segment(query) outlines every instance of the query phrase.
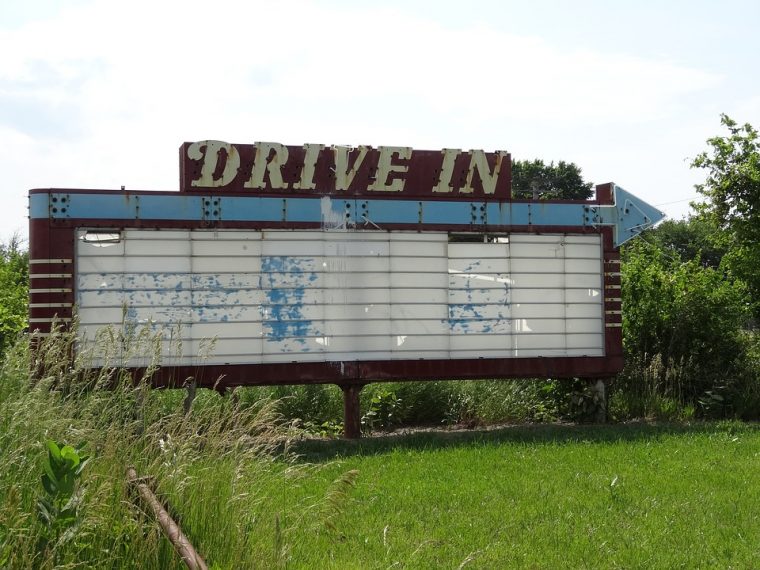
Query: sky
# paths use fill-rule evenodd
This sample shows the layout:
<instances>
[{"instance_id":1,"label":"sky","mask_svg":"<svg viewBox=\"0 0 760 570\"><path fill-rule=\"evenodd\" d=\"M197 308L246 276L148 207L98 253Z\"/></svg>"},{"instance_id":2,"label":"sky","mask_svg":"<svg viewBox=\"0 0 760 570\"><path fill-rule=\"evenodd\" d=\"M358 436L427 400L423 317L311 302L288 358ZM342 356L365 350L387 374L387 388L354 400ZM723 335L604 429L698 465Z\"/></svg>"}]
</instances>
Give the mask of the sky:
<instances>
[{"instance_id":1,"label":"sky","mask_svg":"<svg viewBox=\"0 0 760 570\"><path fill-rule=\"evenodd\" d=\"M614 182L678 220L685 216L705 173L688 166L710 137L725 134L719 115L760 128L760 2L733 0L504 1L381 0L204 1L4 0L0 1L0 127L0 239L26 235L29 188L83 188L175 191L179 186L179 147L183 141L214 139L235 143L271 141L293 146L305 143L505 150L518 160L571 161L580 166L585 179L597 184Z\"/></svg>"}]
</instances>

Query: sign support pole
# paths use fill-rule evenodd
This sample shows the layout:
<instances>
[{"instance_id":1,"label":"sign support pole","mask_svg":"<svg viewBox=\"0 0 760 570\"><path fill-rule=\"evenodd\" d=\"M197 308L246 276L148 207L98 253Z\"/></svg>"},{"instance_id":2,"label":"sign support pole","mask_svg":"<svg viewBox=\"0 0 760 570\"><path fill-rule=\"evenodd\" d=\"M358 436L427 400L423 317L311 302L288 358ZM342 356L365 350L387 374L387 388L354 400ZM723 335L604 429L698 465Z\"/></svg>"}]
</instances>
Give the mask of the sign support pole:
<instances>
[{"instance_id":1,"label":"sign support pole","mask_svg":"<svg viewBox=\"0 0 760 570\"><path fill-rule=\"evenodd\" d=\"M603 424L607 422L607 399L605 379L590 379L591 394L596 405L594 413L594 419L595 423Z\"/></svg>"},{"instance_id":2,"label":"sign support pole","mask_svg":"<svg viewBox=\"0 0 760 570\"><path fill-rule=\"evenodd\" d=\"M361 419L359 395L364 386L363 384L349 384L340 386L343 392L344 400L344 437L347 439L358 439L361 435Z\"/></svg>"}]
</instances>

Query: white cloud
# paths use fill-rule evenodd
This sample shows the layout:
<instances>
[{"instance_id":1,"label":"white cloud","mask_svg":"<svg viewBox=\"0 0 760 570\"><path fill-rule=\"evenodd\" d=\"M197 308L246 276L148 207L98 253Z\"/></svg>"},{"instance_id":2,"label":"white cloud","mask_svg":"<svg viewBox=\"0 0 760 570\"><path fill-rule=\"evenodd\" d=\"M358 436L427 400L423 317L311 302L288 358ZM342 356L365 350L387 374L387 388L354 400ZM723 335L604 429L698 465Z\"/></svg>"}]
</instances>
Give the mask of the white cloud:
<instances>
[{"instance_id":1,"label":"white cloud","mask_svg":"<svg viewBox=\"0 0 760 570\"><path fill-rule=\"evenodd\" d=\"M23 101L12 120L0 118L4 139L14 147L0 158L0 167L6 174L4 227L21 227L22 208L14 196L36 186L175 188L177 184L177 148L182 141L214 137L231 141L278 140L292 145L305 142L391 144L438 148L443 146L509 148L524 140L529 148L533 129L550 138L556 131L575 132L579 138L589 126L621 126L656 121L679 107L682 96L715 86L721 77L674 63L618 54L566 49L541 38L510 35L490 27L454 27L382 7L325 8L313 2L253 2L234 0L223 3L134 0L128 3L98 1L61 11L54 19L33 22L13 31L0 31L0 101Z\"/></svg>"}]
</instances>

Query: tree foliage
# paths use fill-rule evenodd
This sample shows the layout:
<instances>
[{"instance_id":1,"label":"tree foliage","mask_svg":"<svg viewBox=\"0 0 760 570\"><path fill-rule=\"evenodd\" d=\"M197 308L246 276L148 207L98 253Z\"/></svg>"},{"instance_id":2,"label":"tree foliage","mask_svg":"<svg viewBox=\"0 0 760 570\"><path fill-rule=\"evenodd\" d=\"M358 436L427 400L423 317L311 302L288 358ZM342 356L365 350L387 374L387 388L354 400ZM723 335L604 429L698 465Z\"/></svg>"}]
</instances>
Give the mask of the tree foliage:
<instances>
[{"instance_id":1,"label":"tree foliage","mask_svg":"<svg viewBox=\"0 0 760 570\"><path fill-rule=\"evenodd\" d=\"M0 354L13 342L18 333L26 327L28 307L28 253L21 249L20 239L13 237L8 244L0 244Z\"/></svg>"},{"instance_id":2,"label":"tree foliage","mask_svg":"<svg viewBox=\"0 0 760 570\"><path fill-rule=\"evenodd\" d=\"M702 266L716 269L720 268L722 260L727 252L727 247L723 244L716 241L715 237L716 229L710 222L702 217L697 216L681 220L665 220L655 228L646 232L640 239L645 239L660 246L667 255L675 256L683 262L691 261L696 259Z\"/></svg>"},{"instance_id":3,"label":"tree foliage","mask_svg":"<svg viewBox=\"0 0 760 570\"><path fill-rule=\"evenodd\" d=\"M585 200L593 196L593 184L583 180L581 170L576 164L563 161L559 161L556 165L553 161L547 165L541 160L530 161L512 161L512 194L514 198L531 199L534 195L534 189L541 199L566 199Z\"/></svg>"},{"instance_id":4,"label":"tree foliage","mask_svg":"<svg viewBox=\"0 0 760 570\"><path fill-rule=\"evenodd\" d=\"M748 295L746 287L742 281L728 279L722 271L702 265L698 257L685 261L653 239L640 239L632 242L623 249L623 320L624 344L627 356L646 365L654 358L661 360L663 372L674 366L684 370L683 396L694 401L719 380L734 370L744 356L743 329L748 317Z\"/></svg>"},{"instance_id":5,"label":"tree foliage","mask_svg":"<svg viewBox=\"0 0 760 570\"><path fill-rule=\"evenodd\" d=\"M739 125L726 115L721 115L721 122L728 130L728 136L719 136L708 139L709 150L697 155L691 167L705 169L707 173L706 181L695 188L706 198L705 202L693 204L699 215L717 229L712 239L727 251L724 261L724 268L733 275L746 281L755 299L760 298L760 142L757 131L749 124ZM760 304L755 303L755 314L760 316Z\"/></svg>"}]
</instances>

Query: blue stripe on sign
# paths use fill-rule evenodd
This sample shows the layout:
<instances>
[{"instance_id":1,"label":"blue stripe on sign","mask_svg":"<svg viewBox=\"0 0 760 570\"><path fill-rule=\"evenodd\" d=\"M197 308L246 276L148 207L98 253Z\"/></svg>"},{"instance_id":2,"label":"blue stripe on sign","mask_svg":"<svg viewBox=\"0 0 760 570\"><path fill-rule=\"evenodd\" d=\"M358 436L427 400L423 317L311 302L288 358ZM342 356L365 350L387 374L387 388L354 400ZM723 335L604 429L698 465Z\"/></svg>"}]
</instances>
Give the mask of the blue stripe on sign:
<instances>
[{"instance_id":1,"label":"blue stripe on sign","mask_svg":"<svg viewBox=\"0 0 760 570\"><path fill-rule=\"evenodd\" d=\"M90 193L64 192L36 193L30 195L30 218L35 219L46 218L171 220L280 222L324 224L326 228L356 224L360 226L373 225L379 228L384 224L413 224L445 226L589 226L608 225L614 227L615 245L621 244L662 219L665 214L615 185L614 192L614 206L601 205L536 202L524 203L496 202L385 200L319 197L309 198L298 197L286 198L279 197L206 195L184 193L168 194L129 194L116 192Z\"/></svg>"},{"instance_id":2,"label":"blue stripe on sign","mask_svg":"<svg viewBox=\"0 0 760 570\"><path fill-rule=\"evenodd\" d=\"M29 199L29 215L31 219L40 218L47 218L50 216L49 207L49 194L41 194L30 194Z\"/></svg>"},{"instance_id":3,"label":"blue stripe on sign","mask_svg":"<svg viewBox=\"0 0 760 570\"><path fill-rule=\"evenodd\" d=\"M37 218L179 220L208 220L324 223L347 219L354 223L395 224L476 225L551 225L584 226L584 208L583 204L509 203L492 203L457 201L359 200L314 198L242 197L207 196L186 194L166 195L103 193L76 194L50 193L50 197L56 199L57 206L65 196L67 206L52 212L47 194L31 194L30 199L30 217Z\"/></svg>"}]
</instances>

